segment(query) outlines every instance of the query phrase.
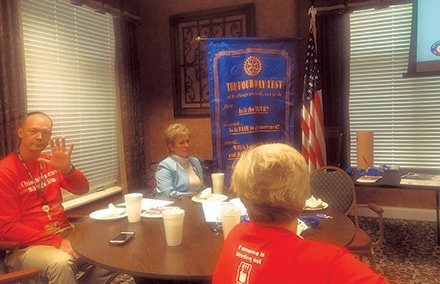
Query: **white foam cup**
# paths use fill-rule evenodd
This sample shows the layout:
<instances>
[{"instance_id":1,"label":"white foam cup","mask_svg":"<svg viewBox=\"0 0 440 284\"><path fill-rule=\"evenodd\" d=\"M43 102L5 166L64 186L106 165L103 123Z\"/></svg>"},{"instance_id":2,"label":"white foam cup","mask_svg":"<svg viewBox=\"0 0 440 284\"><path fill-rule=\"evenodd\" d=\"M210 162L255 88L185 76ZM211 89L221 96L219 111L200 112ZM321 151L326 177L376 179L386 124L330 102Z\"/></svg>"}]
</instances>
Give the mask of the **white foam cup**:
<instances>
[{"instance_id":1,"label":"white foam cup","mask_svg":"<svg viewBox=\"0 0 440 284\"><path fill-rule=\"evenodd\" d=\"M179 246L182 242L183 234L183 230L185 211L180 208L173 208L162 211L162 216L164 224L165 234L166 238L166 242L168 246Z\"/></svg>"},{"instance_id":2,"label":"white foam cup","mask_svg":"<svg viewBox=\"0 0 440 284\"><path fill-rule=\"evenodd\" d=\"M141 193L129 193L124 195L124 199L127 212L128 222L133 223L139 222L141 217L141 213L142 205L143 194Z\"/></svg>"},{"instance_id":3,"label":"white foam cup","mask_svg":"<svg viewBox=\"0 0 440 284\"><path fill-rule=\"evenodd\" d=\"M225 173L212 173L211 175L213 191L214 194L223 194L224 182Z\"/></svg>"},{"instance_id":4,"label":"white foam cup","mask_svg":"<svg viewBox=\"0 0 440 284\"><path fill-rule=\"evenodd\" d=\"M240 207L233 205L235 204L224 202L226 203L222 203L220 210L222 224L224 239L226 239L229 233L235 225L239 224L240 222L241 213L242 209Z\"/></svg>"}]
</instances>

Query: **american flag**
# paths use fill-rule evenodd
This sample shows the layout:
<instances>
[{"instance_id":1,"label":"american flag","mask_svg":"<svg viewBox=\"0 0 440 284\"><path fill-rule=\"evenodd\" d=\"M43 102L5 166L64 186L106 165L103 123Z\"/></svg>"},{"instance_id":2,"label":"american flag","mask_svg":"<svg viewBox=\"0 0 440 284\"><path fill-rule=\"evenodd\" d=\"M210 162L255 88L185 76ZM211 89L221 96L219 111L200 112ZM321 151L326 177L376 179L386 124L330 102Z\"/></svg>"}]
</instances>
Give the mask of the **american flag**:
<instances>
[{"instance_id":1,"label":"american flag","mask_svg":"<svg viewBox=\"0 0 440 284\"><path fill-rule=\"evenodd\" d=\"M308 44L306 60L306 70L304 79L303 102L301 123L302 135L302 153L307 163L310 171L326 165L326 149L324 133L324 121L322 103L322 88L320 78L316 47L316 28L314 20L314 15L312 15Z\"/></svg>"}]
</instances>

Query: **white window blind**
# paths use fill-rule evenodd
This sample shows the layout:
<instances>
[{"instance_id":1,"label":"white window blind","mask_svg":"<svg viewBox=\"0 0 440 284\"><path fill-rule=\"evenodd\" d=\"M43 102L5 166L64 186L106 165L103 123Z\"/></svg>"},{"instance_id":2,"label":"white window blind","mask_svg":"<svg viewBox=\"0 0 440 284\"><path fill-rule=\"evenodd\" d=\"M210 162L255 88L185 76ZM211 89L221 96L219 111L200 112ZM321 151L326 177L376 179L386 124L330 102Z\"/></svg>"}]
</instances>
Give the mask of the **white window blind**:
<instances>
[{"instance_id":1,"label":"white window blind","mask_svg":"<svg viewBox=\"0 0 440 284\"><path fill-rule=\"evenodd\" d=\"M27 89L27 111L42 111L50 115L54 122L53 135L65 136L68 144L73 143L75 145L72 156L72 163L84 173L89 180L92 192L114 186L118 178L119 161L117 137L117 100L116 95L113 21L112 16L98 13L84 6L76 6L65 0L21 0L21 6ZM73 196L65 193L65 200Z\"/></svg>"},{"instance_id":2,"label":"white window blind","mask_svg":"<svg viewBox=\"0 0 440 284\"><path fill-rule=\"evenodd\" d=\"M375 166L388 165L395 165L407 168L429 168L440 169L440 76L404 78L403 74L407 72L412 18L412 4L404 4L381 9L359 11L353 12L350 16L350 95L349 104L351 139L351 165L356 165L356 131L363 130L374 130L374 158Z\"/></svg>"}]
</instances>

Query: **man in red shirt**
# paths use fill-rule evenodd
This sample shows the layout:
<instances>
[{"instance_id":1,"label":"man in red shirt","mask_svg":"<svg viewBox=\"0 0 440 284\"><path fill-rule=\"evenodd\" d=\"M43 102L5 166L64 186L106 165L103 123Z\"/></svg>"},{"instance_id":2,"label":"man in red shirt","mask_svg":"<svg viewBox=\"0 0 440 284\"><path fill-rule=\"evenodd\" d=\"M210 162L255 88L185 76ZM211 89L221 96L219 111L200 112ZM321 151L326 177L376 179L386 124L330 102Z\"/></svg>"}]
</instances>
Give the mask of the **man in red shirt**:
<instances>
[{"instance_id":1,"label":"man in red shirt","mask_svg":"<svg viewBox=\"0 0 440 284\"><path fill-rule=\"evenodd\" d=\"M231 187L246 207L251 222L238 224L232 229L224 243L220 257L213 275L213 284L228 283L242 284L271 283L336 283L386 283L384 279L349 253L347 249L334 246L329 244L312 241L306 241L296 235L297 227L297 219L304 206L306 199L310 196L309 183L309 175L304 158L292 147L282 144L266 144L252 149L242 155L234 167L231 182Z\"/></svg>"},{"instance_id":2,"label":"man in red shirt","mask_svg":"<svg viewBox=\"0 0 440 284\"><path fill-rule=\"evenodd\" d=\"M19 148L0 161L0 239L19 242L24 248L9 253L4 260L11 267L17 268L38 267L43 281L50 283L76 283L78 257L72 249L70 241L65 238L74 226L68 222L62 206L62 199L61 188L75 194L83 194L88 192L89 186L87 178L71 164L71 155L73 148L73 144L66 148L65 137L51 139L52 129L53 124L51 118L42 112L30 112L23 117L17 132L20 139ZM50 141L52 155L40 154L48 145ZM96 282L105 284L105 280Z\"/></svg>"}]
</instances>

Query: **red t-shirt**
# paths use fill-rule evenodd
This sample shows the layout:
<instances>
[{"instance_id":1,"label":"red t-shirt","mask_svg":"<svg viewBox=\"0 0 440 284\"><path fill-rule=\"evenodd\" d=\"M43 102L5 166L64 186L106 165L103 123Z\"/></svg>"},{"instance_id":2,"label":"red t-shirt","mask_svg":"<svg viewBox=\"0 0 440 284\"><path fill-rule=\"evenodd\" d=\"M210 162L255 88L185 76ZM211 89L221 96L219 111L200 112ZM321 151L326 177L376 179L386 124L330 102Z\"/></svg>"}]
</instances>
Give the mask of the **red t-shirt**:
<instances>
[{"instance_id":1,"label":"red t-shirt","mask_svg":"<svg viewBox=\"0 0 440 284\"><path fill-rule=\"evenodd\" d=\"M320 283L333 283L338 284L357 283L387 283L382 276L378 275L352 255L344 248L340 248L329 244L312 241L306 241L286 229L260 226L250 222L237 225L229 234L225 242L213 276L213 284L232 283L236 284L277 283L305 283L309 284Z\"/></svg>"},{"instance_id":2,"label":"red t-shirt","mask_svg":"<svg viewBox=\"0 0 440 284\"><path fill-rule=\"evenodd\" d=\"M38 187L40 184L40 162L25 163L34 179L31 179L31 178L16 154L12 153L0 161L0 240L16 241L26 246L35 245L51 245L57 247L61 244L62 238L54 233L70 225L65 215L62 205L61 187L75 194L82 194L88 191L89 185L87 178L77 169L72 175L67 176L45 164L42 164L43 171L44 193L44 198L36 189L34 182L35 179ZM41 156L50 159L46 154Z\"/></svg>"}]
</instances>

